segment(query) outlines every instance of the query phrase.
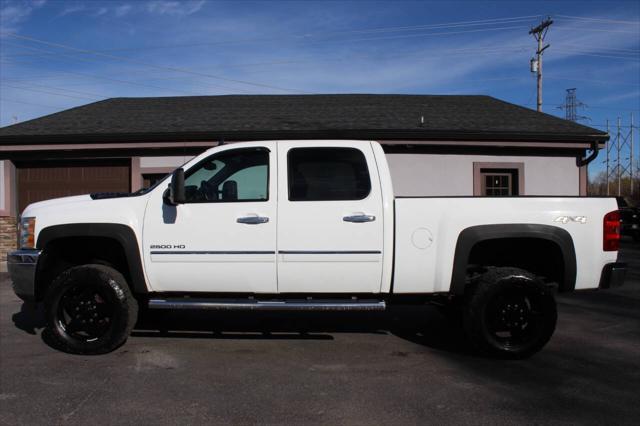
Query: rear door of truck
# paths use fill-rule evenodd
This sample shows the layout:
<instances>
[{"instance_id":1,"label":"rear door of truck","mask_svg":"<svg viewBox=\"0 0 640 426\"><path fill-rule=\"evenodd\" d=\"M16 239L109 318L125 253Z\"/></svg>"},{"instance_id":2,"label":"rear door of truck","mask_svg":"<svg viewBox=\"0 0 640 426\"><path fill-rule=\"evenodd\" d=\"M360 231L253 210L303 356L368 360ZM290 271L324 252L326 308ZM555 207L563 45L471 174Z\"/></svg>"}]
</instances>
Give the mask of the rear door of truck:
<instances>
[{"instance_id":1,"label":"rear door of truck","mask_svg":"<svg viewBox=\"0 0 640 426\"><path fill-rule=\"evenodd\" d=\"M383 220L381 187L372 147L369 142L347 141L283 141L278 143L278 221L277 225L278 291L283 293L380 293L383 262Z\"/></svg>"}]
</instances>

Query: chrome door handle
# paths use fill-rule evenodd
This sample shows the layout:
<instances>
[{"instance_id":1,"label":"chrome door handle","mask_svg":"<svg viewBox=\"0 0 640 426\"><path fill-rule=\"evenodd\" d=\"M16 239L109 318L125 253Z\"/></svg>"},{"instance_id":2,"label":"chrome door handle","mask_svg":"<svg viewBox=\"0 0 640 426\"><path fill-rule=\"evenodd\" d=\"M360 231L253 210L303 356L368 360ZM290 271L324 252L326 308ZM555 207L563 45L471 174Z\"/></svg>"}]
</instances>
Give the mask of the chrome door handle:
<instances>
[{"instance_id":1,"label":"chrome door handle","mask_svg":"<svg viewBox=\"0 0 640 426\"><path fill-rule=\"evenodd\" d=\"M249 216L237 218L237 223L248 224L261 224L269 222L269 218L267 217L263 217L255 215L256 216Z\"/></svg>"},{"instance_id":2,"label":"chrome door handle","mask_svg":"<svg viewBox=\"0 0 640 426\"><path fill-rule=\"evenodd\" d=\"M359 223L370 222L375 220L375 216L372 215L359 214L355 215L347 216L343 217L343 221L348 222Z\"/></svg>"}]
</instances>

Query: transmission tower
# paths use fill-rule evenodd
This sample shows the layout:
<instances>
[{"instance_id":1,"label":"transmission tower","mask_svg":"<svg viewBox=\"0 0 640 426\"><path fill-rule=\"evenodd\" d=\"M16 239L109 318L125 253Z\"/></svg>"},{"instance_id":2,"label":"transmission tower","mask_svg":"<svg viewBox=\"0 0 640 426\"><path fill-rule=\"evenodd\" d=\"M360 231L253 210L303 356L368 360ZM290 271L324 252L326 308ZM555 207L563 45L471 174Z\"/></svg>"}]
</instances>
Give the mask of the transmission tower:
<instances>
[{"instance_id":1,"label":"transmission tower","mask_svg":"<svg viewBox=\"0 0 640 426\"><path fill-rule=\"evenodd\" d=\"M566 89L565 105L557 107L565 110L565 119L571 121L576 122L580 120L590 120L590 118L585 116L579 115L577 113L578 108L586 107L587 105L580 101L576 97L576 88Z\"/></svg>"},{"instance_id":2,"label":"transmission tower","mask_svg":"<svg viewBox=\"0 0 640 426\"><path fill-rule=\"evenodd\" d=\"M627 126L622 126L620 117L617 118L615 133L612 134L609 124L609 120L607 120L607 133L611 134L611 139L607 142L606 153L606 191L607 195L615 195L620 196L626 194L634 197L634 179L637 179L638 173L637 167L634 164L634 155L638 155L634 150L634 131L638 129L634 124L634 118L632 113L630 116L630 124ZM629 182L628 185L622 182L628 178ZM611 183L613 183L613 192L610 188Z\"/></svg>"}]
</instances>

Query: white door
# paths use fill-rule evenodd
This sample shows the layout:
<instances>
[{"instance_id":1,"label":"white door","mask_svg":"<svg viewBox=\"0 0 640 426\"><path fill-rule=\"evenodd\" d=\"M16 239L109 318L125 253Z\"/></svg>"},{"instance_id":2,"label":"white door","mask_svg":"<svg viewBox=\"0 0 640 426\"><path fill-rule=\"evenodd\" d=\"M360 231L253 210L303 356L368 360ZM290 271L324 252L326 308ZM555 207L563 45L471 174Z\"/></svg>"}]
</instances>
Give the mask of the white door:
<instances>
[{"instance_id":1,"label":"white door","mask_svg":"<svg viewBox=\"0 0 640 426\"><path fill-rule=\"evenodd\" d=\"M280 293L376 293L380 291L382 270L383 226L381 189L371 143L366 142L350 142L339 141L313 142L313 147L306 147L304 142L283 142L278 143L279 181L278 224L278 288Z\"/></svg>"},{"instance_id":2,"label":"white door","mask_svg":"<svg viewBox=\"0 0 640 426\"><path fill-rule=\"evenodd\" d=\"M236 148L230 145L185 170L186 203L173 207L163 202L161 189L154 191L146 210L143 235L144 253L147 276L154 291L179 291L277 293L276 254L277 159L275 143L264 143L248 147Z\"/></svg>"}]
</instances>

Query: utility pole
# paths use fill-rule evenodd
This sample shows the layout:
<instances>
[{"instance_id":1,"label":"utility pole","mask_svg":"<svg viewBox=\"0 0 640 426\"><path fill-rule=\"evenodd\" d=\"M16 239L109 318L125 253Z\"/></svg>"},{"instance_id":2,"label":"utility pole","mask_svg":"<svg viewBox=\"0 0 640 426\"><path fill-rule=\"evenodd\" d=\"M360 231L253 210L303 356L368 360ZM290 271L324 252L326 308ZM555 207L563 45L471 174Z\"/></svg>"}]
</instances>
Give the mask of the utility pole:
<instances>
[{"instance_id":1,"label":"utility pole","mask_svg":"<svg viewBox=\"0 0 640 426\"><path fill-rule=\"evenodd\" d=\"M537 72L537 111L542 113L542 54L550 45L548 44L543 47L543 43L550 26L553 22L549 17L538 25L530 30L529 34L533 35L537 42L536 59L531 58L531 72Z\"/></svg>"}]
</instances>

